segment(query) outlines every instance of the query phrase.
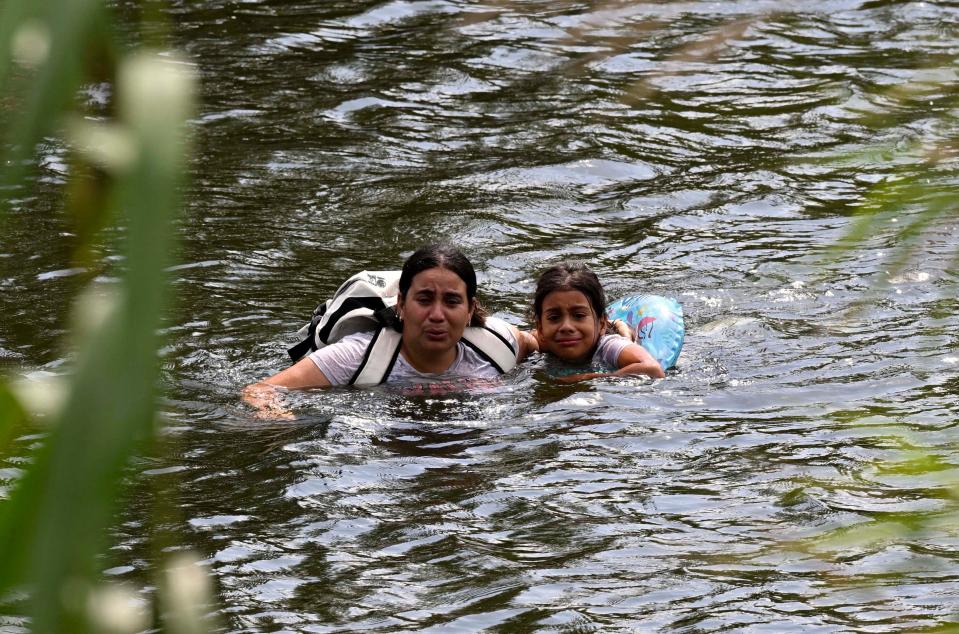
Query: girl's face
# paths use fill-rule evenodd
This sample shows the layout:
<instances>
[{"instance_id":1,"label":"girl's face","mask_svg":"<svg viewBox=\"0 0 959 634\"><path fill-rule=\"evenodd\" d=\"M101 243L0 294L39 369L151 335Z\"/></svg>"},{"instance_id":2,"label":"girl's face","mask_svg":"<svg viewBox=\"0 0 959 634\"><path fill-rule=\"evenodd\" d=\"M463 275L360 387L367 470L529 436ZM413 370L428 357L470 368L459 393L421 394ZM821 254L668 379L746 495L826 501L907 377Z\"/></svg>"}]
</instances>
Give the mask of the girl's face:
<instances>
[{"instance_id":1,"label":"girl's face","mask_svg":"<svg viewBox=\"0 0 959 634\"><path fill-rule=\"evenodd\" d=\"M540 316L535 321L541 344L544 350L566 361L575 363L588 362L594 347L606 325L606 315L598 316L593 309L588 299L582 292L575 290L563 290L550 293L544 298Z\"/></svg>"},{"instance_id":2,"label":"girl's face","mask_svg":"<svg viewBox=\"0 0 959 634\"><path fill-rule=\"evenodd\" d=\"M472 318L473 304L468 300L466 284L456 273L445 268L437 267L422 271L414 276L406 294L399 297L398 306L403 323L403 342L416 352L430 356L439 355L452 350L463 335L464 330Z\"/></svg>"}]
</instances>

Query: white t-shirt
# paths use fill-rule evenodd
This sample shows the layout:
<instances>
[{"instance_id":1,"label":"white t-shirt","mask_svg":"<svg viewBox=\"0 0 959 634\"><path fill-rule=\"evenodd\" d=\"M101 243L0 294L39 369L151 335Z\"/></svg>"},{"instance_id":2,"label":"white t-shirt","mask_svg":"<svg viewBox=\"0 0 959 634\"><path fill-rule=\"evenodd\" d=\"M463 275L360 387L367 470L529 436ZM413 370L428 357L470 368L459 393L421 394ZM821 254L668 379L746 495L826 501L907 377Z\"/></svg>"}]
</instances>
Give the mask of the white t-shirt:
<instances>
[{"instance_id":1,"label":"white t-shirt","mask_svg":"<svg viewBox=\"0 0 959 634\"><path fill-rule=\"evenodd\" d=\"M634 342L627 338L620 335L607 334L601 336L591 362L594 365L602 366L611 370L619 369L618 361L619 357L623 350Z\"/></svg>"},{"instance_id":2,"label":"white t-shirt","mask_svg":"<svg viewBox=\"0 0 959 634\"><path fill-rule=\"evenodd\" d=\"M444 381L460 378L494 378L500 376L499 371L476 351L458 341L456 357L450 367L442 373L433 374L419 372L408 363L401 352L385 381L387 383L410 383ZM309 357L333 386L348 385L359 366L373 337L373 332L363 332L350 335L333 344L312 352ZM504 329L507 339L515 351L519 349L511 329Z\"/></svg>"}]
</instances>

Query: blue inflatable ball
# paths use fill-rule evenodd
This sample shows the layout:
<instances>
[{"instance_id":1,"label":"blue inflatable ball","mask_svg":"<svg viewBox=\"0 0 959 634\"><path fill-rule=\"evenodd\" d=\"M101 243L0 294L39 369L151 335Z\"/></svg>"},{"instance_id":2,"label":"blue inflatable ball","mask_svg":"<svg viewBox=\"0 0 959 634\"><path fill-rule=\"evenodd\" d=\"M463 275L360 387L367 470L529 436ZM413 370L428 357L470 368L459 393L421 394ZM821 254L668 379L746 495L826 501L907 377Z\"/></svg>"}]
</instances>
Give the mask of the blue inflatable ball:
<instances>
[{"instance_id":1,"label":"blue inflatable ball","mask_svg":"<svg viewBox=\"0 0 959 634\"><path fill-rule=\"evenodd\" d=\"M608 305L606 314L610 320L620 319L627 323L634 332L636 342L643 346L660 364L665 371L675 366L684 342L685 330L682 307L675 299L654 295L636 295L622 298Z\"/></svg>"}]
</instances>

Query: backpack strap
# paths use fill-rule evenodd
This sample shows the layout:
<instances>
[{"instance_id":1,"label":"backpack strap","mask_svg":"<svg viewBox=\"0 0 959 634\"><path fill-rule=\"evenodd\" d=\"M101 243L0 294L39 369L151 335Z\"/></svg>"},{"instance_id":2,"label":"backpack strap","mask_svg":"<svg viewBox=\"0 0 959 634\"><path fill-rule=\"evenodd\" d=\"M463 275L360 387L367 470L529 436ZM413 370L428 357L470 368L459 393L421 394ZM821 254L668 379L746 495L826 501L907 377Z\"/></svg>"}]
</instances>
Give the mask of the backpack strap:
<instances>
[{"instance_id":1,"label":"backpack strap","mask_svg":"<svg viewBox=\"0 0 959 634\"><path fill-rule=\"evenodd\" d=\"M332 300L326 310L322 321L316 329L314 345L318 348L339 340L348 335L376 327L376 313L384 308L384 299L379 297L343 297Z\"/></svg>"},{"instance_id":2,"label":"backpack strap","mask_svg":"<svg viewBox=\"0 0 959 634\"><path fill-rule=\"evenodd\" d=\"M462 341L490 363L501 373L506 373L516 366L517 350L509 343L509 339L506 333L509 332L509 325L504 321L491 317L486 319L486 325L479 327L467 327L463 333Z\"/></svg>"},{"instance_id":3,"label":"backpack strap","mask_svg":"<svg viewBox=\"0 0 959 634\"><path fill-rule=\"evenodd\" d=\"M391 327L381 326L375 332L360 364L350 381L350 385L365 386L382 384L392 371L401 349L402 334ZM516 350L509 342L508 334L509 326L503 321L493 318L488 318L485 327L469 327L465 329L462 341L490 363L501 373L508 372L516 366Z\"/></svg>"},{"instance_id":4,"label":"backpack strap","mask_svg":"<svg viewBox=\"0 0 959 634\"><path fill-rule=\"evenodd\" d=\"M295 362L313 350L312 333L309 336L298 343L291 347L287 351L293 362Z\"/></svg>"},{"instance_id":5,"label":"backpack strap","mask_svg":"<svg viewBox=\"0 0 959 634\"><path fill-rule=\"evenodd\" d=\"M402 334L390 327L381 326L377 328L360 364L349 383L351 385L363 386L378 385L384 382L391 372L400 351L402 339Z\"/></svg>"},{"instance_id":6,"label":"backpack strap","mask_svg":"<svg viewBox=\"0 0 959 634\"><path fill-rule=\"evenodd\" d=\"M319 303L314 310L310 321L306 324L297 332L297 336L301 339L298 343L287 349L288 353L294 363L305 355L314 350L318 349L316 342L316 335L319 325L329 306L329 300Z\"/></svg>"}]
</instances>

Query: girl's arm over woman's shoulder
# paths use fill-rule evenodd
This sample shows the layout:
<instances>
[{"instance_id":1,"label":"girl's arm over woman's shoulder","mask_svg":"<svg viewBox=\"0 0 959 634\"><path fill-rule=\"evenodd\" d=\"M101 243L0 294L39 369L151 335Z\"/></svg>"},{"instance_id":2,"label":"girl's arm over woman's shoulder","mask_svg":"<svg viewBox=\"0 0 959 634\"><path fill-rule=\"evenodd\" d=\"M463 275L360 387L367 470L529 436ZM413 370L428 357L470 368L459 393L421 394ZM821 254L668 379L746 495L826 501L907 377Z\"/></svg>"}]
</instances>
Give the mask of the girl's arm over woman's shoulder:
<instances>
[{"instance_id":1,"label":"girl's arm over woman's shoulder","mask_svg":"<svg viewBox=\"0 0 959 634\"><path fill-rule=\"evenodd\" d=\"M510 325L510 328L518 344L517 361L520 362L534 352L538 352L540 348L535 332L532 333L520 330L514 326Z\"/></svg>"}]
</instances>

